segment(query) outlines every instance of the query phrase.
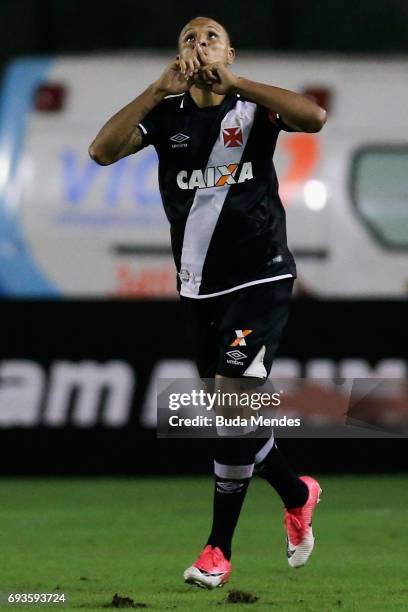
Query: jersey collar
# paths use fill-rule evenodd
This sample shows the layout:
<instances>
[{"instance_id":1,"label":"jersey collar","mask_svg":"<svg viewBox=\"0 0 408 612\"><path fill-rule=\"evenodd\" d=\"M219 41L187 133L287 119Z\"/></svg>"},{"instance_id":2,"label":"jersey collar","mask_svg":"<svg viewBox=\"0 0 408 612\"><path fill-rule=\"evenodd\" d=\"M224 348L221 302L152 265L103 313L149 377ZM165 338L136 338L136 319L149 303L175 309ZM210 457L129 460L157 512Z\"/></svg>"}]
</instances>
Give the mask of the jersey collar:
<instances>
[{"instance_id":1,"label":"jersey collar","mask_svg":"<svg viewBox=\"0 0 408 612\"><path fill-rule=\"evenodd\" d=\"M235 100L240 98L240 94L230 95L226 95L221 104L214 106L202 107L198 107L192 97L189 91L188 91L182 96L180 104L180 108L195 109L193 110L206 111L215 109L219 109L223 106L230 102L230 101Z\"/></svg>"}]
</instances>

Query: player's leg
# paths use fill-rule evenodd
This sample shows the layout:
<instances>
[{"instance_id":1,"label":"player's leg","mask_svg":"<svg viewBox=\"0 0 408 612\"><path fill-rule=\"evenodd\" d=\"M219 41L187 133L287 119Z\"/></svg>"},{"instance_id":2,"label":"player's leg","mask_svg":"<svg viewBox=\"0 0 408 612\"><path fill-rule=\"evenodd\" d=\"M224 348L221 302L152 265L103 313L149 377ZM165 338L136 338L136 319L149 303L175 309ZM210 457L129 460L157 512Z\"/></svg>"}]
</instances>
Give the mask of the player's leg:
<instances>
[{"instance_id":1,"label":"player's leg","mask_svg":"<svg viewBox=\"0 0 408 612\"><path fill-rule=\"evenodd\" d=\"M255 457L255 472L268 482L277 492L281 498L284 505L284 523L286 531L286 551L289 565L294 568L303 566L309 558L314 548L314 539L312 527L313 514L317 504L320 500L321 489L319 483L310 476L298 476L291 468L282 454L278 449L273 437L260 448Z\"/></svg>"},{"instance_id":2,"label":"player's leg","mask_svg":"<svg viewBox=\"0 0 408 612\"><path fill-rule=\"evenodd\" d=\"M264 376L260 382L266 382L288 317L289 304L294 282L290 279L260 285L243 290L232 304L224 321L224 345L218 370L227 375L241 368L240 375ZM310 525L314 509L318 502L321 489L318 483L310 477L300 477L291 469L283 456L271 439L263 444L256 454L256 471L273 486L283 501L285 515L284 520L287 536L287 551L288 563L293 567L304 565L312 552L314 543L312 529ZM241 353L231 363L231 345ZM234 329L236 338L231 343L232 331ZM239 362L246 364L240 366Z\"/></svg>"},{"instance_id":3,"label":"player's leg","mask_svg":"<svg viewBox=\"0 0 408 612\"><path fill-rule=\"evenodd\" d=\"M303 506L306 502L308 497L308 490L305 484L289 465L284 456L278 449L275 441L273 435L259 448L255 458L255 473L269 483L277 492L286 508L295 508Z\"/></svg>"},{"instance_id":4,"label":"player's leg","mask_svg":"<svg viewBox=\"0 0 408 612\"><path fill-rule=\"evenodd\" d=\"M218 298L212 299L198 300L181 296L181 309L183 322L186 330L194 361L195 361L200 378L210 380L215 378L218 359L218 327L217 322L219 315L219 304L220 300Z\"/></svg>"},{"instance_id":5,"label":"player's leg","mask_svg":"<svg viewBox=\"0 0 408 612\"><path fill-rule=\"evenodd\" d=\"M222 550L225 557L229 560L231 556L232 539L251 478L254 470L255 456L259 441L254 437L250 427L236 426L232 427L218 427L219 437L214 440L214 470L215 482L212 529L207 544L218 547ZM215 389L220 397L241 396L250 392L252 386L242 385L242 379L232 379L217 374L215 382ZM239 399L237 405L219 406L216 414L231 418L238 415L243 419L245 415L239 407Z\"/></svg>"},{"instance_id":6,"label":"player's leg","mask_svg":"<svg viewBox=\"0 0 408 612\"><path fill-rule=\"evenodd\" d=\"M204 588L212 588L223 585L229 578L231 567L229 559L230 553L230 541L233 531L232 523L224 532L223 528L226 509L231 510L231 504L220 512L219 495L220 491L231 496L231 492L227 493L230 481L228 474L225 470L230 463L234 463L235 448L228 446L227 456L221 452L216 440L209 440L209 452L214 460L215 481L214 504L214 512L216 516L208 543L204 547L195 563L186 569L184 573L185 582ZM214 391L219 351L219 330L220 320L232 296L224 297L205 300L197 300L186 298L181 299L185 323L187 327L193 353L200 377L205 380L210 392ZM246 470L243 485L236 488L232 484L234 500L241 496L244 497L246 491L248 470ZM253 469L255 452L254 448L249 466L251 476ZM242 464L243 458L236 461L236 465Z\"/></svg>"},{"instance_id":7,"label":"player's leg","mask_svg":"<svg viewBox=\"0 0 408 612\"><path fill-rule=\"evenodd\" d=\"M217 319L215 326L219 335L219 358L215 388L221 395L247 393L268 377L274 349L272 345L269 319L271 307L275 306L275 336L281 337L276 328L283 326L287 316L287 304L291 292L292 280L281 290L259 287L255 287L235 293L219 303L223 310L222 316ZM244 436L239 438L229 437L231 429L227 426L219 430L220 436L216 442L215 459L214 463L215 479L212 528L207 544L197 560L185 573L185 580L206 587L220 586L228 580L230 571L231 542L253 471L256 450L260 440L250 436ZM218 406L217 415L228 416L222 406ZM265 340L266 331L269 335ZM266 346L268 340L271 346ZM278 307L282 303L283 308Z\"/></svg>"},{"instance_id":8,"label":"player's leg","mask_svg":"<svg viewBox=\"0 0 408 612\"><path fill-rule=\"evenodd\" d=\"M214 457L214 490L212 527L206 544L195 563L185 571L184 576L186 581L202 587L211 588L222 586L228 581L231 571L230 561L232 540L251 478L253 473L255 456L258 441L250 436L243 435L242 437L221 435L213 441ZM218 375L215 380L215 392L221 395L228 393L235 393L239 395L242 391L242 386L239 379L229 379ZM219 433L225 434L223 430ZM237 430L235 434L241 433Z\"/></svg>"},{"instance_id":9,"label":"player's leg","mask_svg":"<svg viewBox=\"0 0 408 612\"><path fill-rule=\"evenodd\" d=\"M209 346L213 346L205 359L201 358L200 374L211 371L211 367L205 367L205 361L214 363L214 341L219 345L219 353L217 369L223 389L230 391L235 379L265 382L270 372L271 367L288 314L288 308L293 282L289 280L249 288L210 302L212 311L210 317L212 339ZM247 449L240 441L237 451L227 449L227 441L221 441L215 456L215 480L213 525L208 543L195 564L186 570L185 577L202 586L212 587L223 584L229 577L230 570L229 557L232 538L249 482L249 477L245 478L246 474L234 472L232 468L237 465L250 466L255 459L254 446L249 443ZM272 450L272 445L265 440L260 449L258 440L258 461L265 460L265 473L291 511L292 504L305 502L307 484L290 470L280 454ZM228 487L237 492L225 502ZM244 461L239 455L247 452L251 455ZM224 487L218 484L224 476L226 481ZM195 344L201 347L206 346L204 342Z\"/></svg>"}]
</instances>

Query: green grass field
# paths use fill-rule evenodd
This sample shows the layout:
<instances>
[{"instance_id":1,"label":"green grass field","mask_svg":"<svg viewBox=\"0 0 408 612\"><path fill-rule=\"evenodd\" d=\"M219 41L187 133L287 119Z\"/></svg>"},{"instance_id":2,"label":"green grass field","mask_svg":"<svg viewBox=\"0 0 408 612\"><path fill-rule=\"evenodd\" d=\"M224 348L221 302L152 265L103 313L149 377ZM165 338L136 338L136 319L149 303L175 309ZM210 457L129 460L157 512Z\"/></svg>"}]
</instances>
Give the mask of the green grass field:
<instances>
[{"instance_id":1,"label":"green grass field","mask_svg":"<svg viewBox=\"0 0 408 612\"><path fill-rule=\"evenodd\" d=\"M84 479L56 480L1 479L0 536L2 606L22 610L51 610L63 605L11 605L5 603L5 594L11 592L65 592L70 600L63 609L101 610L109 606L115 593L145 604L152 610L259 610L328 612L337 611L378 611L397 612L408 611L408 477L326 477L319 478L323 488L322 501L315 515L314 528L317 541L314 554L306 567L294 570L287 565L280 502L273 490L263 481L252 482L234 542L232 580L223 590L207 591L184 585L181 573L195 558L208 533L211 508L212 482L209 478ZM228 593L235 589L252 593L259 598L255 604L224 603Z\"/></svg>"}]
</instances>

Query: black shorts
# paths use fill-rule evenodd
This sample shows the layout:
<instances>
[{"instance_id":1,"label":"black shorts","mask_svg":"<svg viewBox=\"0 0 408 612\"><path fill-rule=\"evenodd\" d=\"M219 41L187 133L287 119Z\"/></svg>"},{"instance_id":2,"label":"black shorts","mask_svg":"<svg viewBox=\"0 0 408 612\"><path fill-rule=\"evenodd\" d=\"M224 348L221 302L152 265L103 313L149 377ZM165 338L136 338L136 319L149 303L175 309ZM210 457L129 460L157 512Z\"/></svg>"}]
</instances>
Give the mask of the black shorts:
<instances>
[{"instance_id":1,"label":"black shorts","mask_svg":"<svg viewBox=\"0 0 408 612\"><path fill-rule=\"evenodd\" d=\"M288 308L293 288L294 278L290 278L251 286L215 298L196 299L180 296L195 360L201 378L214 378L216 374L234 378L248 377L265 380L269 375L282 333L288 318Z\"/></svg>"}]
</instances>

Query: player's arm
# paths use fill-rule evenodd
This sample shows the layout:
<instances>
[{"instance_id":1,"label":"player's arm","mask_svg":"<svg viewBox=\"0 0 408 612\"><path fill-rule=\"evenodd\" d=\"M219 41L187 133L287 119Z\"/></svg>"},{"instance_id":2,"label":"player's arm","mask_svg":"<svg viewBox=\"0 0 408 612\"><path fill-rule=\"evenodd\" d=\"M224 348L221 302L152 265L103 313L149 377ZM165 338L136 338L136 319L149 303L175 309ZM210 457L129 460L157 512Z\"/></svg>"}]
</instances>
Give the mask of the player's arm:
<instances>
[{"instance_id":1,"label":"player's arm","mask_svg":"<svg viewBox=\"0 0 408 612\"><path fill-rule=\"evenodd\" d=\"M205 80L208 87L217 94L237 93L270 110L279 114L284 123L295 131L310 132L317 132L321 130L326 121L326 111L314 102L302 95L285 89L253 81L233 74L225 64L217 62L209 65L203 65L200 70L200 78ZM206 58L198 44L198 57L205 64Z\"/></svg>"},{"instance_id":2,"label":"player's arm","mask_svg":"<svg viewBox=\"0 0 408 612\"><path fill-rule=\"evenodd\" d=\"M138 125L157 104L167 95L182 93L187 90L190 86L185 75L181 72L179 59L170 62L159 79L148 87L144 92L109 119L100 131L88 149L92 159L101 165L109 165L128 155L135 153L142 148L142 135Z\"/></svg>"},{"instance_id":3,"label":"player's arm","mask_svg":"<svg viewBox=\"0 0 408 612\"><path fill-rule=\"evenodd\" d=\"M135 99L110 118L100 131L88 149L90 157L100 165L109 165L128 155L135 153L142 148L142 137L140 129L138 125L144 118L163 98L166 94L158 89L153 83L141 94Z\"/></svg>"},{"instance_id":4,"label":"player's arm","mask_svg":"<svg viewBox=\"0 0 408 612\"><path fill-rule=\"evenodd\" d=\"M235 91L250 100L274 112L278 113L284 123L295 131L308 132L317 132L321 130L326 121L326 111L314 102L302 95L292 91L269 85L249 80L243 77L237 77L237 82L235 87Z\"/></svg>"}]
</instances>

